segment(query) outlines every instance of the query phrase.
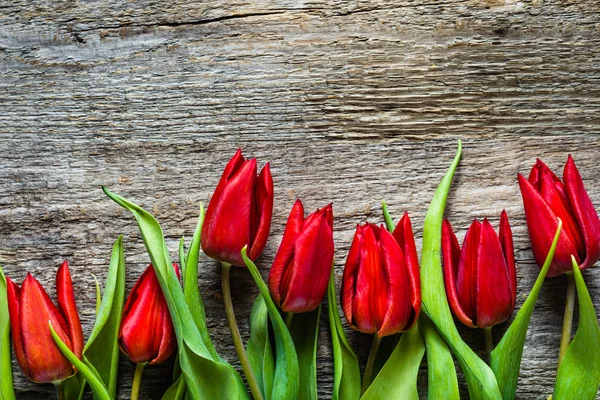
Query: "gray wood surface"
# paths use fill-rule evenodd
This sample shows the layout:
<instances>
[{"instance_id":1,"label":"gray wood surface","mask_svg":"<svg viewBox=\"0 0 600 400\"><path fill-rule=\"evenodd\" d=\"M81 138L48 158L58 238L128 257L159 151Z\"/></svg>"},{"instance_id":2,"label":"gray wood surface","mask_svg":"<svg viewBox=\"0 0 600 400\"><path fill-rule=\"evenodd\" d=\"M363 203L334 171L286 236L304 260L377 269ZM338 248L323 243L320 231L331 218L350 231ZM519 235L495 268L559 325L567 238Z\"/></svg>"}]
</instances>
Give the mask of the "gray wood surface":
<instances>
[{"instance_id":1,"label":"gray wood surface","mask_svg":"<svg viewBox=\"0 0 600 400\"><path fill-rule=\"evenodd\" d=\"M595 205L600 207L600 166L598 162L600 110L600 18L597 1L353 1L216 1L94 0L90 1L4 0L0 4L0 262L9 276L20 282L30 270L51 292L56 269L64 257L70 260L85 335L90 333L94 315L93 274L104 280L113 241L121 233L125 234L128 291L149 261L132 217L102 194L102 184L148 208L162 223L174 258L180 235L191 237L196 221L199 202L207 203L225 164L239 146L249 156L271 161L276 191L272 233L259 266L266 278L294 198L302 198L308 211L334 201L337 285L357 222L383 222L379 202L385 198L397 220L405 210L412 216L420 250L423 218L432 195L453 154L457 137L464 139L464 157L454 182L447 213L461 240L472 218L490 217L496 225L501 210L506 207L513 228L518 269L518 308L539 272L533 260L516 179L517 172L527 173L538 155L560 173L568 152L573 154ZM544 399L552 392L564 301L565 278L547 279L534 314L525 349L518 391L519 399ZM220 292L219 267L202 257L199 283L207 308L210 332L222 356L239 367L226 325ZM247 338L249 312L256 290L246 270L236 269L232 279L235 306L243 336ZM332 362L326 325L323 321L318 360L319 396L328 398L332 382ZM170 365L147 368L141 397L158 400L170 381ZM32 384L16 371L16 387L20 399L54 398L53 387ZM123 358L120 365L119 398L128 398L133 366ZM600 311L600 271L595 267L584 274L596 307ZM363 364L370 344L366 335L347 331ZM483 333L462 328L463 337L477 349L483 350ZM497 342L507 325L494 329ZM427 374L421 374L422 395Z\"/></svg>"}]
</instances>

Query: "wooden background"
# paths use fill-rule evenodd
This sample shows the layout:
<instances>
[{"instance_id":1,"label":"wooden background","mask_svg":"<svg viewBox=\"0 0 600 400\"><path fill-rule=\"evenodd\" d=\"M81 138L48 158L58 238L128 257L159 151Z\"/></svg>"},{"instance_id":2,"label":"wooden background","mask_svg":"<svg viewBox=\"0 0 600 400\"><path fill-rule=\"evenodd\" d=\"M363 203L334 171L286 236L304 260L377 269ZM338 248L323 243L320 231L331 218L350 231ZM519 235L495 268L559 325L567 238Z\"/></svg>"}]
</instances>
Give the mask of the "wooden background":
<instances>
[{"instance_id":1,"label":"wooden background","mask_svg":"<svg viewBox=\"0 0 600 400\"><path fill-rule=\"evenodd\" d=\"M538 156L560 174L568 153L573 154L594 203L600 207L600 165L598 161L600 110L600 18L597 1L544 0L368 1L235 1L5 0L0 5L0 260L8 276L20 282L30 270L54 296L54 273L64 257L70 260L85 335L92 329L95 302L92 273L104 280L112 244L120 232L125 234L128 291L149 261L132 217L102 194L102 184L148 208L162 223L174 258L180 235L191 236L196 223L199 202L207 203L223 168L238 147L261 164L271 160L276 192L271 236L259 266L266 278L294 198L302 198L308 211L334 201L337 285L357 222L383 222L379 201L386 199L396 220L406 209L412 217L420 250L423 218L432 195L454 152L457 137L464 139L464 154L450 196L447 213L461 240L472 218L490 217L496 227L501 209L506 208L513 226L518 273L518 308L531 288L538 271L532 256L515 174L527 172ZM528 333L518 390L519 399L545 399L553 390L566 279L559 277L546 281ZM200 267L200 286L207 308L210 332L222 356L239 367L224 318L218 265L204 257ZM256 290L247 271L238 268L232 275L235 306L243 336L247 338L249 312ZM331 391L332 365L327 326L323 320L318 359L319 395L327 399ZM146 368L142 399L158 399L170 382L170 366ZM29 383L14 365L19 399L54 399L53 387ZM120 367L119 398L128 398L133 366L123 358ZM600 311L600 270L587 270L585 276L596 307ZM356 332L347 332L364 366L370 339ZM482 351L482 332L463 329L464 339ZM494 330L496 343L508 325L504 324ZM422 395L427 375L421 373Z\"/></svg>"}]
</instances>

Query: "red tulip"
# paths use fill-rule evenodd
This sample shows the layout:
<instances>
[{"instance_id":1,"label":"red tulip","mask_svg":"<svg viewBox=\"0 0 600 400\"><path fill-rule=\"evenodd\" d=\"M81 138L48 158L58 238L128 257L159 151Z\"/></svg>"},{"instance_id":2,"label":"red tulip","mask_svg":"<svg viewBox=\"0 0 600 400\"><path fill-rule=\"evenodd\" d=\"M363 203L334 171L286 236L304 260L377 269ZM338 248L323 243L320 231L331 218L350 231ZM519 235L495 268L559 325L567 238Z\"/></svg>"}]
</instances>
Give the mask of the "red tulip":
<instances>
[{"instance_id":1,"label":"red tulip","mask_svg":"<svg viewBox=\"0 0 600 400\"><path fill-rule=\"evenodd\" d=\"M461 250L457 239L448 220L444 220L443 226L442 245L445 285L449 303L454 314L462 323L470 327L489 328L508 319L514 309L516 298L516 278L512 234L506 213L502 210L498 236L488 220L484 219L482 224L475 219L466 233Z\"/></svg>"},{"instance_id":2,"label":"red tulip","mask_svg":"<svg viewBox=\"0 0 600 400\"><path fill-rule=\"evenodd\" d=\"M83 334L74 298L72 283L67 261L64 261L57 273L56 286L58 302L57 308L39 282L29 273L20 288L7 278L7 286L8 304L14 349L17 360L23 371L28 378L39 383L55 383L61 381L75 373L74 367L62 353L53 340L49 326L49 322L60 338L77 357L81 358L83 347Z\"/></svg>"},{"instance_id":3,"label":"red tulip","mask_svg":"<svg viewBox=\"0 0 600 400\"><path fill-rule=\"evenodd\" d=\"M539 158L533 167L527 180L520 173L518 176L533 253L537 264L542 267L553 240L558 224L558 217L563 221L563 227L553 260L547 275L551 277L572 271L571 262L571 254L575 257L581 269L589 268L600 259L600 219L586 191L579 173L571 156L569 156L563 171L563 183Z\"/></svg>"},{"instance_id":4,"label":"red tulip","mask_svg":"<svg viewBox=\"0 0 600 400\"><path fill-rule=\"evenodd\" d=\"M367 223L363 226L358 226L348 256L343 276L341 299L343 311L350 326L364 333L376 333L378 337L388 336L409 329L414 324L418 317L421 305L420 281L417 255L409 217L406 213L395 232L395 237L384 228Z\"/></svg>"},{"instance_id":5,"label":"red tulip","mask_svg":"<svg viewBox=\"0 0 600 400\"><path fill-rule=\"evenodd\" d=\"M297 200L291 211L282 241L272 266L269 277L269 286L274 302L286 312L300 313L312 311L318 307L325 294L330 276L334 254L332 205L319 209L304 219L304 209L301 201Z\"/></svg>"},{"instance_id":6,"label":"red tulip","mask_svg":"<svg viewBox=\"0 0 600 400\"><path fill-rule=\"evenodd\" d=\"M177 343L175 334L168 308L158 280L151 263L135 284L127 299L124 309L119 338L119 344L122 350L133 362L154 364L166 361L176 350ZM177 264L172 264L178 276L179 276Z\"/></svg>"},{"instance_id":7,"label":"red tulip","mask_svg":"<svg viewBox=\"0 0 600 400\"><path fill-rule=\"evenodd\" d=\"M227 165L211 199L207 210L202 230L201 243L204 253L214 259L234 265L244 266L240 252L246 244L249 258L253 260L259 257L265 246L269 233L273 207L273 183L268 162L257 177L257 166L256 159L245 159L239 149Z\"/></svg>"}]
</instances>

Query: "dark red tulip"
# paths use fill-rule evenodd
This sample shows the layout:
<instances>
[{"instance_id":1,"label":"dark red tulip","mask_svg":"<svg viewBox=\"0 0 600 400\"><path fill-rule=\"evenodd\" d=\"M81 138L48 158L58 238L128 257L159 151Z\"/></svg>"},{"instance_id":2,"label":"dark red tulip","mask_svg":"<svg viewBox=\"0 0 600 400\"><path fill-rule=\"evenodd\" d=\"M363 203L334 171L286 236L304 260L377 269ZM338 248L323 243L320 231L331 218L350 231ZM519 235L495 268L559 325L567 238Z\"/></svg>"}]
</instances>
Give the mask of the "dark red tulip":
<instances>
[{"instance_id":1,"label":"dark red tulip","mask_svg":"<svg viewBox=\"0 0 600 400\"><path fill-rule=\"evenodd\" d=\"M541 269L550 248L558 225L558 217L562 220L563 226L553 260L547 275L551 277L572 271L571 262L571 255L573 255L582 269L590 267L600 259L600 220L587 192L573 159L569 156L564 169L562 182L539 158L531 171L528 180L519 173L518 178L524 205L526 219L535 259Z\"/></svg>"},{"instance_id":2,"label":"dark red tulip","mask_svg":"<svg viewBox=\"0 0 600 400\"><path fill-rule=\"evenodd\" d=\"M29 273L20 288L7 277L7 293L13 344L17 360L26 376L33 381L40 383L55 383L61 381L75 373L74 367L62 353L53 340L49 326L49 322L60 338L79 359L82 355L83 345L83 334L74 298L72 283L67 261L63 262L57 273L56 286L58 302L57 308L39 282Z\"/></svg>"},{"instance_id":3,"label":"dark red tulip","mask_svg":"<svg viewBox=\"0 0 600 400\"><path fill-rule=\"evenodd\" d=\"M409 329L416 321L420 312L421 302L420 279L417 255L409 217L405 214L395 233L396 238L384 228L367 223L363 226L358 226L348 256L343 276L341 299L343 311L350 326L364 333L373 333L380 337L391 335Z\"/></svg>"},{"instance_id":4,"label":"dark red tulip","mask_svg":"<svg viewBox=\"0 0 600 400\"><path fill-rule=\"evenodd\" d=\"M508 319L514 309L516 298L516 275L512 235L506 212L502 210L498 236L488 220L484 218L483 223L474 220L467 232L461 248L448 220L444 220L443 226L442 245L445 285L449 304L455 316L464 324L470 327L489 328Z\"/></svg>"},{"instance_id":5,"label":"dark red tulip","mask_svg":"<svg viewBox=\"0 0 600 400\"><path fill-rule=\"evenodd\" d=\"M330 276L334 254L332 205L330 204L304 218L304 209L301 201L297 200L291 211L284 234L269 275L269 287L274 302L286 312L300 313L312 311L318 307L325 294Z\"/></svg>"},{"instance_id":6,"label":"dark red tulip","mask_svg":"<svg viewBox=\"0 0 600 400\"><path fill-rule=\"evenodd\" d=\"M127 299L124 309L120 330L119 343L122 350L133 362L154 364L166 361L176 350L177 342L169 311L152 264L150 264L135 284ZM179 277L178 267L175 263L173 266Z\"/></svg>"},{"instance_id":7,"label":"dark red tulip","mask_svg":"<svg viewBox=\"0 0 600 400\"><path fill-rule=\"evenodd\" d=\"M239 149L227 165L211 199L208 206L202 230L201 243L204 253L214 259L234 265L243 266L244 262L240 253L243 247L247 245L247 253L249 258L253 260L259 257L265 246L269 234L273 207L273 183L268 162L257 177L257 159L245 159Z\"/></svg>"}]
</instances>

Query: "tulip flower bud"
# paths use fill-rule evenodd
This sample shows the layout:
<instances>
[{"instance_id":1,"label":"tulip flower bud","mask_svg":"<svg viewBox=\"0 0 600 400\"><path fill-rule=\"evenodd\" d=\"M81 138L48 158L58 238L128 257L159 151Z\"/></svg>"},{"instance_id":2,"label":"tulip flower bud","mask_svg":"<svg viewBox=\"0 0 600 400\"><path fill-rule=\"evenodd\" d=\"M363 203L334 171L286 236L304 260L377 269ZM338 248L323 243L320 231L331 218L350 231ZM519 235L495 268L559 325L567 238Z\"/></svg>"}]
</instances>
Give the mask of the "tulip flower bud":
<instances>
[{"instance_id":1,"label":"tulip flower bud","mask_svg":"<svg viewBox=\"0 0 600 400\"><path fill-rule=\"evenodd\" d=\"M474 220L467 232L461 250L457 239L448 220L444 220L443 226L442 245L445 284L448 300L453 313L463 324L473 328L489 328L508 319L514 309L516 298L516 274L512 235L506 212L502 210L498 236L488 220L484 218L483 223Z\"/></svg>"},{"instance_id":2,"label":"tulip flower bud","mask_svg":"<svg viewBox=\"0 0 600 400\"><path fill-rule=\"evenodd\" d=\"M82 357L83 343L83 334L74 298L72 283L67 261L64 261L57 273L56 282L56 287L58 302L58 309L38 281L29 272L20 289L11 279L7 279L7 295L14 350L18 362L26 376L33 381L39 383L55 383L63 380L75 373L74 367L62 353L53 339L49 326L49 321L59 337L78 358Z\"/></svg>"},{"instance_id":3,"label":"tulip flower bud","mask_svg":"<svg viewBox=\"0 0 600 400\"><path fill-rule=\"evenodd\" d=\"M314 212L304 219L304 209L301 201L297 200L291 211L284 234L269 275L269 287L274 302L286 312L300 313L312 311L318 307L325 294L330 276L334 254L333 229L333 216L331 204Z\"/></svg>"},{"instance_id":4,"label":"tulip flower bud","mask_svg":"<svg viewBox=\"0 0 600 400\"><path fill-rule=\"evenodd\" d=\"M157 277L151 263L137 281L128 297L124 308L119 337L119 344L121 349L133 362L154 364L166 361L176 350L177 342L169 311ZM175 271L179 277L178 264L173 264Z\"/></svg>"},{"instance_id":5,"label":"tulip flower bud","mask_svg":"<svg viewBox=\"0 0 600 400\"><path fill-rule=\"evenodd\" d=\"M582 269L590 267L600 259L600 219L586 191L579 173L571 156L569 156L564 169L562 182L539 158L531 171L528 180L519 173L518 178L524 205L526 219L533 252L536 262L541 268L552 243L554 235L558 225L558 217L563 221L563 227L553 260L547 275L551 277L572 271L571 260L572 254Z\"/></svg>"},{"instance_id":6,"label":"tulip flower bud","mask_svg":"<svg viewBox=\"0 0 600 400\"><path fill-rule=\"evenodd\" d=\"M364 333L373 333L380 337L391 335L409 329L417 320L421 305L421 297L418 261L410 221L406 213L396 233L396 238L384 228L367 223L357 227L344 270L341 297L342 308L350 326ZM397 237L402 243L398 244Z\"/></svg>"},{"instance_id":7,"label":"tulip flower bud","mask_svg":"<svg viewBox=\"0 0 600 400\"><path fill-rule=\"evenodd\" d=\"M257 166L256 159L245 160L239 149L226 167L211 199L208 206L202 230L201 243L203 252L214 259L234 265L243 266L244 262L240 253L242 248L247 245L247 253L250 259L254 260L259 257L265 246L269 233L273 207L273 183L268 162L257 177Z\"/></svg>"}]
</instances>

